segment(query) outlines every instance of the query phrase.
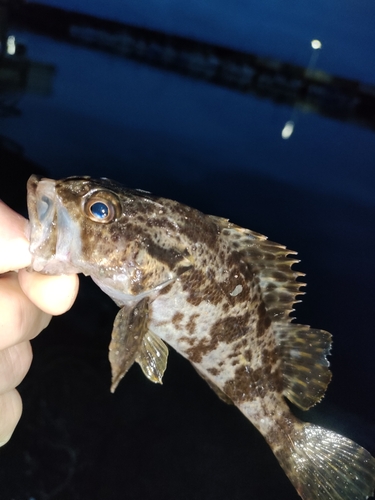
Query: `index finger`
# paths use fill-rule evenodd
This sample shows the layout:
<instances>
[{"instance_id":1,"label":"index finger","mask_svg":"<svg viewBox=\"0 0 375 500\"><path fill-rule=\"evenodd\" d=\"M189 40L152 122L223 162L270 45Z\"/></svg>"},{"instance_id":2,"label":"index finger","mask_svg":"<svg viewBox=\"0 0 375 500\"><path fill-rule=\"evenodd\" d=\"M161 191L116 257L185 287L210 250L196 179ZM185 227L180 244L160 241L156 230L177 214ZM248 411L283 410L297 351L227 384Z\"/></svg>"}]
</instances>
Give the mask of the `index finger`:
<instances>
[{"instance_id":1,"label":"index finger","mask_svg":"<svg viewBox=\"0 0 375 500\"><path fill-rule=\"evenodd\" d=\"M29 242L27 236L28 221L23 217L11 209L0 200L0 273L4 273L13 270L23 269L31 264L31 255L29 251Z\"/></svg>"}]
</instances>

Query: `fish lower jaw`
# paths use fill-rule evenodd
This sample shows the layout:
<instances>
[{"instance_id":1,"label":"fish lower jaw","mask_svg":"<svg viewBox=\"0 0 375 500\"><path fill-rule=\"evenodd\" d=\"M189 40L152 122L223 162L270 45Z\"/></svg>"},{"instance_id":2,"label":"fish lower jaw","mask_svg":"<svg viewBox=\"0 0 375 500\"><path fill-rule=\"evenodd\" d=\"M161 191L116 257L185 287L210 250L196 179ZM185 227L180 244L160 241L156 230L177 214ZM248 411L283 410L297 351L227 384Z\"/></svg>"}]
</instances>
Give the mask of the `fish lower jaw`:
<instances>
[{"instance_id":1,"label":"fish lower jaw","mask_svg":"<svg viewBox=\"0 0 375 500\"><path fill-rule=\"evenodd\" d=\"M44 274L56 275L67 274L75 274L81 272L74 267L71 263L66 260L62 260L61 258L48 258L38 257L34 256L33 261L32 259L31 269L37 272Z\"/></svg>"}]
</instances>

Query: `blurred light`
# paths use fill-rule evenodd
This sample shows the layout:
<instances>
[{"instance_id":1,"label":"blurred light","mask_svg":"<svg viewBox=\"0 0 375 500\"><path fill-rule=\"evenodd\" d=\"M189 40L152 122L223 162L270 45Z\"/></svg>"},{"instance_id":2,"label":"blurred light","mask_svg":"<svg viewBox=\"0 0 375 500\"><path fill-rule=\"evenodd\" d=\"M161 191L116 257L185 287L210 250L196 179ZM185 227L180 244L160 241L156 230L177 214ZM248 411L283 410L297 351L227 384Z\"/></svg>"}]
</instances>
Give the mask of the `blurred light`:
<instances>
[{"instance_id":1,"label":"blurred light","mask_svg":"<svg viewBox=\"0 0 375 500\"><path fill-rule=\"evenodd\" d=\"M281 135L283 139L289 139L289 138L292 134L293 133L295 124L294 121L287 121L284 126L283 131L282 129Z\"/></svg>"},{"instance_id":2,"label":"blurred light","mask_svg":"<svg viewBox=\"0 0 375 500\"><path fill-rule=\"evenodd\" d=\"M314 50L319 49L321 49L322 45L320 41L316 39L315 39L311 41L311 45Z\"/></svg>"},{"instance_id":3,"label":"blurred light","mask_svg":"<svg viewBox=\"0 0 375 500\"><path fill-rule=\"evenodd\" d=\"M319 51L322 47L322 43L318 39L314 39L310 41L312 49L310 56L310 59L306 68L305 73L306 76L313 73L316 63L319 57ZM287 121L284 126L281 133L282 138L286 140L290 138L294 131L295 125L295 121L297 118L297 109L295 104L292 109L290 120Z\"/></svg>"},{"instance_id":4,"label":"blurred light","mask_svg":"<svg viewBox=\"0 0 375 500\"><path fill-rule=\"evenodd\" d=\"M16 46L15 37L13 36L8 36L7 41L7 53L10 55L14 55L16 51Z\"/></svg>"}]
</instances>

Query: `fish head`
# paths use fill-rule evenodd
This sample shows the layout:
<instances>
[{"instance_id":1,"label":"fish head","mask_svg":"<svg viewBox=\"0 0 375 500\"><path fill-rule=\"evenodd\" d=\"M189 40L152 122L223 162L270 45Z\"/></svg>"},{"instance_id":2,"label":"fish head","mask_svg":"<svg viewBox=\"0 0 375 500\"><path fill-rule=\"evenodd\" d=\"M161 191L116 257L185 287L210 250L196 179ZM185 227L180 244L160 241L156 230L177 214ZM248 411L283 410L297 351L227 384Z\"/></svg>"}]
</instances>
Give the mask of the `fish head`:
<instances>
[{"instance_id":1,"label":"fish head","mask_svg":"<svg viewBox=\"0 0 375 500\"><path fill-rule=\"evenodd\" d=\"M176 247L177 228L168 223L168 231L163 226L161 216L165 222L165 208L161 200L144 191L128 189L108 179L93 179L89 177L70 177L57 181L32 175L28 182L28 207L30 222L30 250L32 254L32 269L47 274L65 274L81 272L92 277L97 284L120 305L127 303L135 298L139 300L143 297L166 286L178 277L178 268L189 265L185 249Z\"/></svg>"},{"instance_id":2,"label":"fish head","mask_svg":"<svg viewBox=\"0 0 375 500\"><path fill-rule=\"evenodd\" d=\"M80 232L76 219L69 214L57 193L55 180L33 175L29 178L27 185L27 202L30 222L29 226L30 250L32 257L31 269L46 274L68 274L80 271L74 267L72 257L80 252Z\"/></svg>"}]
</instances>

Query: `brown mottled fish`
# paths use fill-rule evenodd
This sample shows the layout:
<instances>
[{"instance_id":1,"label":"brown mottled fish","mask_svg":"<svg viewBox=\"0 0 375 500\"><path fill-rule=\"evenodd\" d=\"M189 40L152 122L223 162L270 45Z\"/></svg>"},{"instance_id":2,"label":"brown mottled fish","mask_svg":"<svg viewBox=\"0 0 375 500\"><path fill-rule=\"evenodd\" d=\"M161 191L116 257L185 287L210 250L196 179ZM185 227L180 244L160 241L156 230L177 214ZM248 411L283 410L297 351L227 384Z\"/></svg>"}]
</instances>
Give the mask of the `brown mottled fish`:
<instances>
[{"instance_id":1,"label":"brown mottled fish","mask_svg":"<svg viewBox=\"0 0 375 500\"><path fill-rule=\"evenodd\" d=\"M167 364L168 344L190 361L198 372L224 401L234 404L264 436L291 482L304 500L363 500L373 494L375 483L375 460L366 450L347 438L312 424L301 422L291 412L284 398L305 411L321 399L331 378L326 357L330 350L331 335L324 331L292 323L290 315L301 285L297 279L301 274L290 269L296 260L287 256L296 254L279 244L268 241L266 237L235 225L222 218L210 216L177 202L154 196L144 191L127 189L108 179L95 180L88 177L72 177L58 181L32 176L28 183L28 203L31 231L32 268L38 272L54 274L81 272L89 276L121 307L114 322L109 357L112 368L112 392L135 360L140 365L145 375L154 382L161 382Z\"/></svg>"}]
</instances>

